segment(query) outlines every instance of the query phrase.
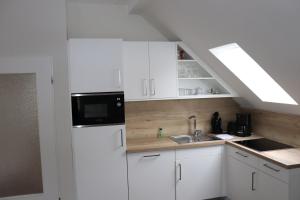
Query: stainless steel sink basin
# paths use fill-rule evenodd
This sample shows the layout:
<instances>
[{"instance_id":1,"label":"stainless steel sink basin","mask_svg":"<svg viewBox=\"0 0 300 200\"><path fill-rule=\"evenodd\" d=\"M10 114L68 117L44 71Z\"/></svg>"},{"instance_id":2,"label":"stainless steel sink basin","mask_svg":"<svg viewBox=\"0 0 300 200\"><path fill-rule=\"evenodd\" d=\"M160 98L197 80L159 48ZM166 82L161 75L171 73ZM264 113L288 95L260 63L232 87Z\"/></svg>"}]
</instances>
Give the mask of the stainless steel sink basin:
<instances>
[{"instance_id":1,"label":"stainless steel sink basin","mask_svg":"<svg viewBox=\"0 0 300 200\"><path fill-rule=\"evenodd\" d=\"M177 143L180 144L192 143L197 142L210 141L217 140L221 140L213 136L203 134L197 137L194 137L190 135L185 135L171 136L170 139L171 139Z\"/></svg>"},{"instance_id":2,"label":"stainless steel sink basin","mask_svg":"<svg viewBox=\"0 0 300 200\"><path fill-rule=\"evenodd\" d=\"M190 143L194 142L193 141L193 137L189 135L180 135L176 136L171 136L170 138L174 141L179 144Z\"/></svg>"}]
</instances>

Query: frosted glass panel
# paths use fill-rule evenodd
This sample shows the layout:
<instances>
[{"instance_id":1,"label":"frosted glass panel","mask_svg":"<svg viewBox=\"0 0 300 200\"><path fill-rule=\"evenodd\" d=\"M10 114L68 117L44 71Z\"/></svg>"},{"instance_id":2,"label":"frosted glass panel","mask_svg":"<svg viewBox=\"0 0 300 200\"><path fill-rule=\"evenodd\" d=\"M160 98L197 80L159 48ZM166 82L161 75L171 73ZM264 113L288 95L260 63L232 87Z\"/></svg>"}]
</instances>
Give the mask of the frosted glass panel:
<instances>
[{"instance_id":1,"label":"frosted glass panel","mask_svg":"<svg viewBox=\"0 0 300 200\"><path fill-rule=\"evenodd\" d=\"M36 78L35 74L0 74L0 160L0 198L3 197L23 195L34 194L43 192L41 161L39 138L38 118L37 109L37 99Z\"/></svg>"}]
</instances>

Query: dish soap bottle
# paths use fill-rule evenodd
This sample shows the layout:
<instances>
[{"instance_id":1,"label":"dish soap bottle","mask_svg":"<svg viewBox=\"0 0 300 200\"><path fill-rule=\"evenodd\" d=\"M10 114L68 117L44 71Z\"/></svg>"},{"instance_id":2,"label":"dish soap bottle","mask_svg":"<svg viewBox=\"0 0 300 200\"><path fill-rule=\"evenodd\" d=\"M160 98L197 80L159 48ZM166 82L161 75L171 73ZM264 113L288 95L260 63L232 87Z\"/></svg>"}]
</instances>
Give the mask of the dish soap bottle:
<instances>
[{"instance_id":1,"label":"dish soap bottle","mask_svg":"<svg viewBox=\"0 0 300 200\"><path fill-rule=\"evenodd\" d=\"M158 138L163 138L164 137L163 128L159 128L158 131Z\"/></svg>"}]
</instances>

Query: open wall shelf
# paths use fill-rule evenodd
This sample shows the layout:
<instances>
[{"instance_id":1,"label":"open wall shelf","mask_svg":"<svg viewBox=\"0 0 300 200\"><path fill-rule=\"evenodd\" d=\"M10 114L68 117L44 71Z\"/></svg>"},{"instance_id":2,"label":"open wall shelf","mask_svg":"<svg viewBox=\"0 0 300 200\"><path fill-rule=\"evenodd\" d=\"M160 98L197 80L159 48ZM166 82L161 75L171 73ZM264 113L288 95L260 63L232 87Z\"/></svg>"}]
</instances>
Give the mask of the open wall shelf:
<instances>
[{"instance_id":1,"label":"open wall shelf","mask_svg":"<svg viewBox=\"0 0 300 200\"><path fill-rule=\"evenodd\" d=\"M227 97L231 97L235 96L228 90L226 86L222 85L223 81L218 80L218 77L214 76L202 62L199 62L199 59L195 56L193 54L184 44L178 43L177 48L177 71L178 75L177 79L178 83L178 94L179 98L204 98Z\"/></svg>"}]
</instances>

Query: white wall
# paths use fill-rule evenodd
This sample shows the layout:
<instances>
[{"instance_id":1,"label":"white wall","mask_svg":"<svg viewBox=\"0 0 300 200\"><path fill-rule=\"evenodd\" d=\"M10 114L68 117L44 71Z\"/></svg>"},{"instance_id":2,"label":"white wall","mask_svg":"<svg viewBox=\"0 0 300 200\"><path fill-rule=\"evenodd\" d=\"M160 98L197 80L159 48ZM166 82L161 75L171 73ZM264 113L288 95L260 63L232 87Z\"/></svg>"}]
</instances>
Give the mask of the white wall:
<instances>
[{"instance_id":1,"label":"white wall","mask_svg":"<svg viewBox=\"0 0 300 200\"><path fill-rule=\"evenodd\" d=\"M93 3L87 3L69 2L67 5L68 38L82 38L86 37L99 38L122 38L125 40L131 40L135 41L144 40L158 40L156 41L166 40L166 38L139 15L128 15L128 6L124 5L101 4Z\"/></svg>"},{"instance_id":2,"label":"white wall","mask_svg":"<svg viewBox=\"0 0 300 200\"><path fill-rule=\"evenodd\" d=\"M70 106L70 98L68 95L68 81L66 49L66 24L65 20L66 12L65 0L0 0L0 56L53 56L54 60L54 84L55 122L58 139L58 143L60 182L61 195L63 200L74 200L74 187L72 167L71 140L71 127Z\"/></svg>"}]
</instances>

